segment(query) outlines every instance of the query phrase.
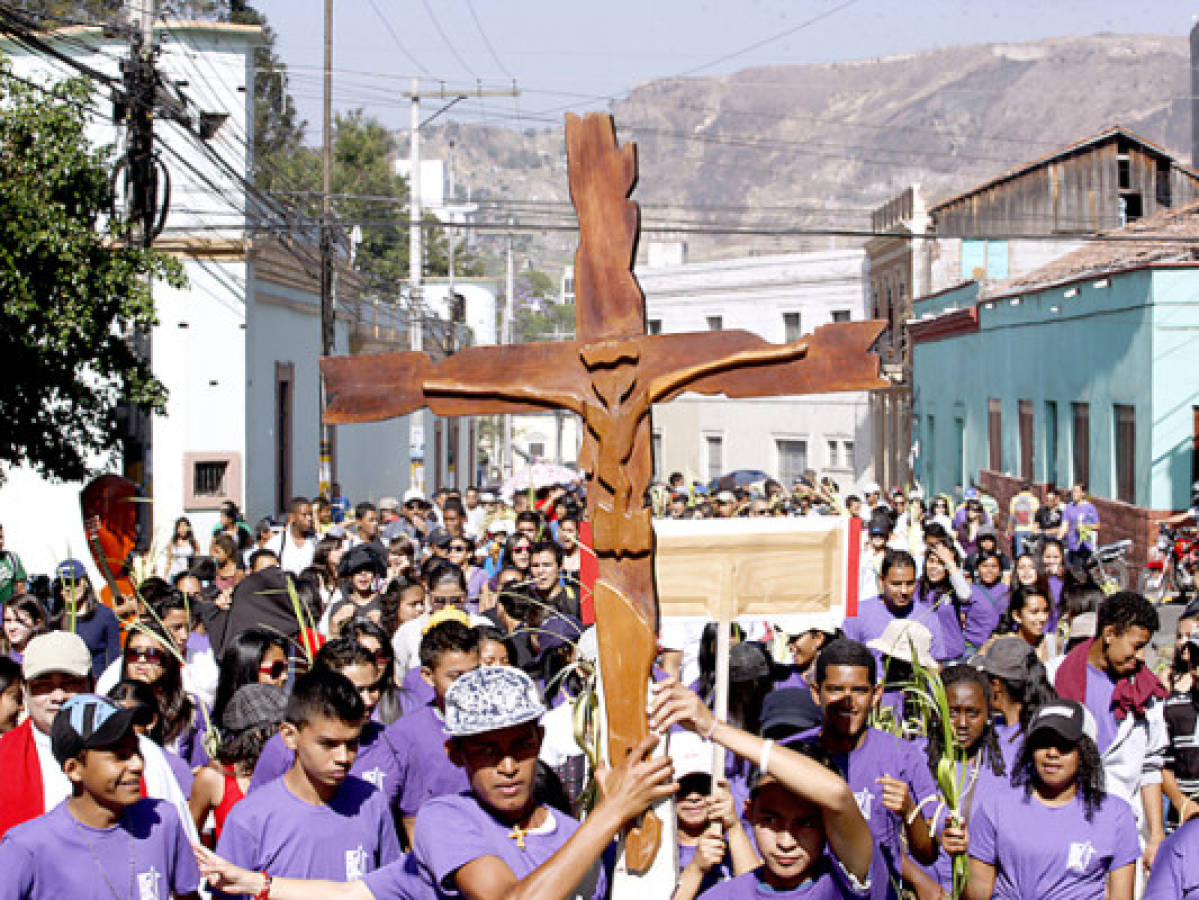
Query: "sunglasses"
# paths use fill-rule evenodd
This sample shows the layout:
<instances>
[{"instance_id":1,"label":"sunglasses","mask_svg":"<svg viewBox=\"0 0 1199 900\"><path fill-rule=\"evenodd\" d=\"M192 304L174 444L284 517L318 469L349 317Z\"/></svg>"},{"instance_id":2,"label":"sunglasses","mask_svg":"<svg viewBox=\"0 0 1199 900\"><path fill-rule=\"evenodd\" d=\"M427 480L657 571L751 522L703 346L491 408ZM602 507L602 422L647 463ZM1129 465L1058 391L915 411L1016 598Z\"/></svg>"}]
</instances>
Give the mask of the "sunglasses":
<instances>
[{"instance_id":1,"label":"sunglasses","mask_svg":"<svg viewBox=\"0 0 1199 900\"><path fill-rule=\"evenodd\" d=\"M380 648L376 650L372 650L364 645L359 645L370 654L378 665L385 665L391 663L391 656L387 650Z\"/></svg>"},{"instance_id":2,"label":"sunglasses","mask_svg":"<svg viewBox=\"0 0 1199 900\"><path fill-rule=\"evenodd\" d=\"M288 668L287 662L283 660L279 660L269 665L260 665L258 670L261 675L265 675L273 679L279 679L286 675Z\"/></svg>"},{"instance_id":3,"label":"sunglasses","mask_svg":"<svg viewBox=\"0 0 1199 900\"><path fill-rule=\"evenodd\" d=\"M165 657L165 652L157 648L127 648L125 651L125 659L130 662L144 662L154 664L161 664Z\"/></svg>"},{"instance_id":4,"label":"sunglasses","mask_svg":"<svg viewBox=\"0 0 1199 900\"><path fill-rule=\"evenodd\" d=\"M448 549L453 552L464 552L468 550L468 547L464 544L450 544Z\"/></svg>"}]
</instances>

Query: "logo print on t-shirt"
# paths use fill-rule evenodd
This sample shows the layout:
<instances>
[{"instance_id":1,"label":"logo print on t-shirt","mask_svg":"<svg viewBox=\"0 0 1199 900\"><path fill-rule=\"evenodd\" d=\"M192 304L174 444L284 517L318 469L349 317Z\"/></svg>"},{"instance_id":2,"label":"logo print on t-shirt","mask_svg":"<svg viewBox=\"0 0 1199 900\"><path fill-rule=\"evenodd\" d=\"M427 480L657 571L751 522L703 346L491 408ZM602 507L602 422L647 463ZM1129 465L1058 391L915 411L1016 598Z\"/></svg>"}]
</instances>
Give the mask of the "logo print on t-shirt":
<instances>
[{"instance_id":1,"label":"logo print on t-shirt","mask_svg":"<svg viewBox=\"0 0 1199 900\"><path fill-rule=\"evenodd\" d=\"M873 796L870 790L867 788L859 792L855 793L855 799L862 815L866 820L870 820Z\"/></svg>"},{"instance_id":2,"label":"logo print on t-shirt","mask_svg":"<svg viewBox=\"0 0 1199 900\"><path fill-rule=\"evenodd\" d=\"M359 777L371 784L381 791L384 789L384 784L386 773L380 768L377 767L365 772L360 773Z\"/></svg>"},{"instance_id":3,"label":"logo print on t-shirt","mask_svg":"<svg viewBox=\"0 0 1199 900\"><path fill-rule=\"evenodd\" d=\"M160 874L152 867L148 872L138 873L138 882L139 900L160 900L159 885Z\"/></svg>"},{"instance_id":4,"label":"logo print on t-shirt","mask_svg":"<svg viewBox=\"0 0 1199 900\"><path fill-rule=\"evenodd\" d=\"M1096 851L1093 845L1088 841L1072 842L1069 847L1067 865L1067 869L1081 874L1086 872Z\"/></svg>"},{"instance_id":5,"label":"logo print on t-shirt","mask_svg":"<svg viewBox=\"0 0 1199 900\"><path fill-rule=\"evenodd\" d=\"M347 850L345 854L346 870L346 881L358 879L368 874L368 855L364 850L360 844L356 850Z\"/></svg>"}]
</instances>

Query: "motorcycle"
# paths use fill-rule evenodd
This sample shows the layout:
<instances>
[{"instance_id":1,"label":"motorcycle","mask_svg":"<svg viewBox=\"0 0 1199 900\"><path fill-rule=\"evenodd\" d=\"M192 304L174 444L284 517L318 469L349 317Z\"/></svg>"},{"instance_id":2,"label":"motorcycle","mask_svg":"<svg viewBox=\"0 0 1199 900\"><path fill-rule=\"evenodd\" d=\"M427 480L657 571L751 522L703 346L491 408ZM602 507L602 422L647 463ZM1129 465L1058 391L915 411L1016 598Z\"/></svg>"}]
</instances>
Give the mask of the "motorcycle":
<instances>
[{"instance_id":1,"label":"motorcycle","mask_svg":"<svg viewBox=\"0 0 1199 900\"><path fill-rule=\"evenodd\" d=\"M1076 581L1091 581L1102 590L1106 596L1127 589L1130 583L1130 569L1126 558L1133 545L1132 539L1124 539L1107 545L1103 545L1092 551L1086 548L1066 552L1066 566L1071 570Z\"/></svg>"},{"instance_id":2,"label":"motorcycle","mask_svg":"<svg viewBox=\"0 0 1199 900\"><path fill-rule=\"evenodd\" d=\"M1141 576L1140 592L1153 602L1162 602L1168 597L1174 597L1180 602L1184 602L1196 590L1196 576L1199 571L1199 534L1194 526L1173 526L1164 522L1159 524L1159 534Z\"/></svg>"}]
</instances>

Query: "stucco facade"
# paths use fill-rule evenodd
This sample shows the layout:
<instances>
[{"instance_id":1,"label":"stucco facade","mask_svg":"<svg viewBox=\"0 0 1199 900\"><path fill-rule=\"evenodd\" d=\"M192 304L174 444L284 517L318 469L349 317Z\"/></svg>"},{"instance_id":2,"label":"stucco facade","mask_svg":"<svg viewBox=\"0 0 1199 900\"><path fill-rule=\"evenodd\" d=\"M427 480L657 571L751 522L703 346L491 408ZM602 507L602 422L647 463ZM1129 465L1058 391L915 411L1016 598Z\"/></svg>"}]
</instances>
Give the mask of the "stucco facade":
<instances>
[{"instance_id":1,"label":"stucco facade","mask_svg":"<svg viewBox=\"0 0 1199 900\"><path fill-rule=\"evenodd\" d=\"M868 398L865 392L734 400L688 394L653 409L656 476L663 479L675 470L701 482L735 468L761 469L786 478L806 469L829 474L845 486L872 475ZM775 343L793 340L824 323L864 319L863 251L851 250L755 257L660 267L638 267L637 274L646 296L650 332L673 333L717 329L745 329Z\"/></svg>"}]
</instances>

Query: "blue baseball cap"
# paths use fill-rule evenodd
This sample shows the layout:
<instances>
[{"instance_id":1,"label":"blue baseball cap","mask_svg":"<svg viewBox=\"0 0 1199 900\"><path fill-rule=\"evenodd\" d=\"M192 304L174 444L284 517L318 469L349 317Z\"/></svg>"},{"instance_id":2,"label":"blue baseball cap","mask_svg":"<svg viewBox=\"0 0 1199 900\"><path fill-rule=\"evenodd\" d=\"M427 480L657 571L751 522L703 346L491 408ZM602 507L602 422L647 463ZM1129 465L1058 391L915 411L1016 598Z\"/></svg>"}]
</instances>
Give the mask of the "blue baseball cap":
<instances>
[{"instance_id":1,"label":"blue baseball cap","mask_svg":"<svg viewBox=\"0 0 1199 900\"><path fill-rule=\"evenodd\" d=\"M129 734L140 711L137 707L123 708L104 697L94 694L80 694L71 698L60 708L51 725L51 747L55 758L61 765L88 749L102 749L116 745Z\"/></svg>"},{"instance_id":2,"label":"blue baseball cap","mask_svg":"<svg viewBox=\"0 0 1199 900\"><path fill-rule=\"evenodd\" d=\"M87 571L85 566L80 560L73 558L69 558L60 562L55 570L55 576L60 579L66 581L79 581L87 578Z\"/></svg>"}]
</instances>

